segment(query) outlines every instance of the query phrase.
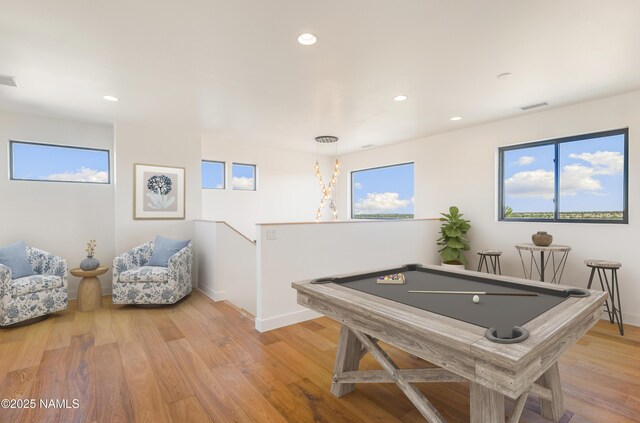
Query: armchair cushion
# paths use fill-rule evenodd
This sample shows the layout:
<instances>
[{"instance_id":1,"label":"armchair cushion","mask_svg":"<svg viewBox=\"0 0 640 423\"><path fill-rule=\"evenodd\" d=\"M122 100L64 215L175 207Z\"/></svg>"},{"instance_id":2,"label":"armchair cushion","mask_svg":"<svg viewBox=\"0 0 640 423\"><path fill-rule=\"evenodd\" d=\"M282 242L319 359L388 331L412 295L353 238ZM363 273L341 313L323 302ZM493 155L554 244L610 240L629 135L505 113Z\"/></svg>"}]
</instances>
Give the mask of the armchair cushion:
<instances>
[{"instance_id":1,"label":"armchair cushion","mask_svg":"<svg viewBox=\"0 0 640 423\"><path fill-rule=\"evenodd\" d=\"M123 283L147 282L164 283L168 282L169 276L169 271L167 267L147 266L142 266L141 267L137 267L125 271L119 274L118 282Z\"/></svg>"},{"instance_id":2,"label":"armchair cushion","mask_svg":"<svg viewBox=\"0 0 640 423\"><path fill-rule=\"evenodd\" d=\"M13 297L16 297L45 290L62 287L63 285L63 280L61 277L54 275L32 275L12 280L11 285L11 292Z\"/></svg>"},{"instance_id":3,"label":"armchair cushion","mask_svg":"<svg viewBox=\"0 0 640 423\"><path fill-rule=\"evenodd\" d=\"M156 266L167 267L170 256L171 257L187 246L191 240L175 240L158 236L156 236L152 255L147 265L152 266Z\"/></svg>"},{"instance_id":4,"label":"armchair cushion","mask_svg":"<svg viewBox=\"0 0 640 423\"><path fill-rule=\"evenodd\" d=\"M27 254L26 247L24 241L20 241L0 248L0 263L10 268L12 274L12 278L16 279L35 274L30 264Z\"/></svg>"}]
</instances>

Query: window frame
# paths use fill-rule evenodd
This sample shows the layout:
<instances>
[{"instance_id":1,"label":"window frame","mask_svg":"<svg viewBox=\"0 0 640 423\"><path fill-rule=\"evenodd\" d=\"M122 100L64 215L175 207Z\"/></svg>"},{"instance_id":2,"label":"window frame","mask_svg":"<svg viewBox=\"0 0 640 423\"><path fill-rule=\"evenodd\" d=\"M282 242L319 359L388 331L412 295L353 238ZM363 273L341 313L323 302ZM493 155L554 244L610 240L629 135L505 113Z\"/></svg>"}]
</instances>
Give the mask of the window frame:
<instances>
[{"instance_id":1,"label":"window frame","mask_svg":"<svg viewBox=\"0 0 640 423\"><path fill-rule=\"evenodd\" d=\"M235 191L256 192L258 188L258 173L257 164L244 163L236 162L232 162L231 171L231 191ZM253 189L249 190L250 189L238 189L233 187L233 165L250 166L254 168L254 182Z\"/></svg>"},{"instance_id":2,"label":"window frame","mask_svg":"<svg viewBox=\"0 0 640 423\"><path fill-rule=\"evenodd\" d=\"M617 129L584 134L526 143L500 147L498 149L498 221L505 222L533 222L556 223L595 223L618 224L628 224L629 210L628 211L629 153L629 128ZM624 138L623 193L623 218L619 220L597 219L569 219L560 217L560 203L559 199L560 179L560 170L559 155L560 145L564 143L586 140L597 138L601 138L623 134ZM505 198L504 187L504 173L505 168L504 157L504 152L540 146L554 145L554 210L552 219L539 219L505 218L504 213L504 202Z\"/></svg>"},{"instance_id":3,"label":"window frame","mask_svg":"<svg viewBox=\"0 0 640 423\"><path fill-rule=\"evenodd\" d=\"M415 195L415 161L409 161L407 162L396 163L385 165L372 167L368 168L364 168L350 171L350 219L357 220L406 220L415 219L415 203L414 207L413 217L384 218L360 217L354 217L354 174L358 172L381 169L400 166L407 165L413 165L414 173L414 197Z\"/></svg>"},{"instance_id":4,"label":"window frame","mask_svg":"<svg viewBox=\"0 0 640 423\"><path fill-rule=\"evenodd\" d=\"M83 184L106 185L110 185L112 182L111 171L111 151L108 149L89 147L84 147L60 144L48 143L31 141L15 140L9 139L9 181L16 181L39 182L64 183ZM71 149L80 150L87 150L107 153L107 182L78 181L53 180L49 179L40 179L18 178L14 177L14 151L13 146L16 144L22 144Z\"/></svg>"},{"instance_id":5,"label":"window frame","mask_svg":"<svg viewBox=\"0 0 640 423\"><path fill-rule=\"evenodd\" d=\"M201 159L201 165L202 167L202 163L218 163L222 164L223 176L223 186L220 188L207 188L203 187L202 174L201 177L201 189L204 190L226 190L227 186L226 167L226 161L213 160L209 160Z\"/></svg>"}]
</instances>

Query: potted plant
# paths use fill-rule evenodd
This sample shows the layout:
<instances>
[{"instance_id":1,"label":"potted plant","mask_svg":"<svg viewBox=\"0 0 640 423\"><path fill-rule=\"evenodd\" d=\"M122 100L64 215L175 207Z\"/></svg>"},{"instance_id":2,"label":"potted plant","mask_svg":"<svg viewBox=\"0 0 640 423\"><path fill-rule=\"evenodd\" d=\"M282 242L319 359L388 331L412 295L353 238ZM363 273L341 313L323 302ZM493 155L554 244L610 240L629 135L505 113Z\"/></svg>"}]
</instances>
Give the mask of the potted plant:
<instances>
[{"instance_id":1,"label":"potted plant","mask_svg":"<svg viewBox=\"0 0 640 423\"><path fill-rule=\"evenodd\" d=\"M438 251L441 257L443 266L454 266L463 269L467 261L462 252L470 249L469 242L466 235L470 227L470 221L462 218L463 214L459 213L459 209L455 206L451 206L448 213L441 213L442 216L439 220L443 223L440 230L441 237L437 240L437 244L441 247Z\"/></svg>"}]
</instances>

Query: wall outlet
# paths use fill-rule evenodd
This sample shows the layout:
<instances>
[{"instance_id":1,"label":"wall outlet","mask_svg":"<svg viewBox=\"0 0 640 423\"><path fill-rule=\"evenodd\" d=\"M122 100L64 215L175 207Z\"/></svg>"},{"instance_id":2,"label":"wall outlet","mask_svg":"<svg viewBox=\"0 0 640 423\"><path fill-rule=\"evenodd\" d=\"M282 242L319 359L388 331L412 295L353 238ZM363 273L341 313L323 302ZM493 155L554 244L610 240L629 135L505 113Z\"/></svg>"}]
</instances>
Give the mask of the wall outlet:
<instances>
[{"instance_id":1,"label":"wall outlet","mask_svg":"<svg viewBox=\"0 0 640 423\"><path fill-rule=\"evenodd\" d=\"M268 228L266 233L267 235L267 240L276 240L277 238L277 232L275 228Z\"/></svg>"}]
</instances>

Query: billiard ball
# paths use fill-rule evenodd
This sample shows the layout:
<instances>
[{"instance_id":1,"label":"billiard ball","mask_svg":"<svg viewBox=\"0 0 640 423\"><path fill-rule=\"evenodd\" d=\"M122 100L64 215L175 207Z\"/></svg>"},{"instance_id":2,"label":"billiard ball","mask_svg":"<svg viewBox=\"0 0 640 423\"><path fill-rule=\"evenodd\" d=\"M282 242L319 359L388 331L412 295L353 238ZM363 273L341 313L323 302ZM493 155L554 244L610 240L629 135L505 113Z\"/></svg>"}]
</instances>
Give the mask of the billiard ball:
<instances>
[{"instance_id":1,"label":"billiard ball","mask_svg":"<svg viewBox=\"0 0 640 423\"><path fill-rule=\"evenodd\" d=\"M480 299L478 295L474 295L472 299L474 303L479 303L479 301Z\"/></svg>"}]
</instances>

